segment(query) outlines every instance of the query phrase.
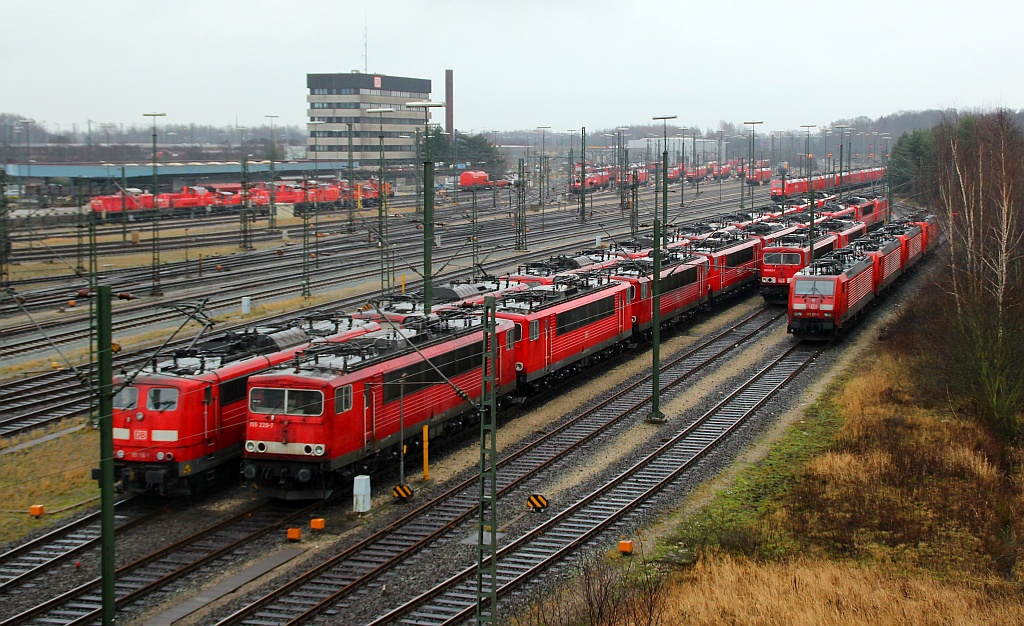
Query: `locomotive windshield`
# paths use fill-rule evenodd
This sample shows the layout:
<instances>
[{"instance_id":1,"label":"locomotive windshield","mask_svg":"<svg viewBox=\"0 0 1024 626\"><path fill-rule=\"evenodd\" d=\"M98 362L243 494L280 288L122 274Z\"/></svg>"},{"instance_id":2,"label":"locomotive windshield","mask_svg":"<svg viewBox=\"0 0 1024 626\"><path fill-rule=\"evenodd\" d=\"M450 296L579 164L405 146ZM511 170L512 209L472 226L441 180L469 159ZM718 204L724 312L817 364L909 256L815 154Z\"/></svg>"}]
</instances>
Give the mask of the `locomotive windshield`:
<instances>
[{"instance_id":1,"label":"locomotive windshield","mask_svg":"<svg viewBox=\"0 0 1024 626\"><path fill-rule=\"evenodd\" d=\"M124 387L113 397L113 408L120 409L134 409L137 407L138 395L138 389L134 387Z\"/></svg>"},{"instance_id":2,"label":"locomotive windshield","mask_svg":"<svg viewBox=\"0 0 1024 626\"><path fill-rule=\"evenodd\" d=\"M794 295L815 295L830 296L834 295L834 281L827 280L799 279L794 282Z\"/></svg>"},{"instance_id":3,"label":"locomotive windshield","mask_svg":"<svg viewBox=\"0 0 1024 626\"><path fill-rule=\"evenodd\" d=\"M282 414L306 416L316 416L321 414L323 409L323 392L312 390L265 388L256 387L250 390L250 399L249 403L250 411L260 414Z\"/></svg>"},{"instance_id":4,"label":"locomotive windshield","mask_svg":"<svg viewBox=\"0 0 1024 626\"><path fill-rule=\"evenodd\" d=\"M173 388L157 388L150 389L147 395L147 409L159 411L168 411L177 409L178 399L178 390Z\"/></svg>"},{"instance_id":5,"label":"locomotive windshield","mask_svg":"<svg viewBox=\"0 0 1024 626\"><path fill-rule=\"evenodd\" d=\"M797 253L765 253L763 259L763 265L801 265L801 255Z\"/></svg>"}]
</instances>

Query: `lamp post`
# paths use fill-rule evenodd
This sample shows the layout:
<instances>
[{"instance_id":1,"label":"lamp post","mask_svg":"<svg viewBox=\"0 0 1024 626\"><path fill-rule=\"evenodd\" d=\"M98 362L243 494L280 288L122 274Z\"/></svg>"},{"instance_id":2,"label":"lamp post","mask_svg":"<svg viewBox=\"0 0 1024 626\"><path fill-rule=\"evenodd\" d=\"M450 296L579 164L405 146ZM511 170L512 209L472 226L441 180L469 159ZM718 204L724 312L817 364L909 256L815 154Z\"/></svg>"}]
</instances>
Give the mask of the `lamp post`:
<instances>
[{"instance_id":1,"label":"lamp post","mask_svg":"<svg viewBox=\"0 0 1024 626\"><path fill-rule=\"evenodd\" d=\"M379 169L378 218L378 237L381 250L380 255L380 286L382 296L390 291L392 284L392 271L389 263L390 259L387 232L387 222L388 216L387 209L386 176L387 170L383 126L383 114L395 112L394 107L366 109L366 113L375 113L379 115Z\"/></svg>"},{"instance_id":2,"label":"lamp post","mask_svg":"<svg viewBox=\"0 0 1024 626\"><path fill-rule=\"evenodd\" d=\"M156 297L163 295L160 287L159 264L159 208L157 204L157 138L156 121L157 117L164 117L167 113L144 113L143 116L152 117L152 189L153 217L151 234L152 252L152 277L151 296Z\"/></svg>"},{"instance_id":3,"label":"lamp post","mask_svg":"<svg viewBox=\"0 0 1024 626\"><path fill-rule=\"evenodd\" d=\"M667 173L668 155L667 132L667 120L673 119L677 119L677 115L652 116L652 120L661 120L663 123L663 142L662 165L662 215L661 219L662 241L655 240L655 248L668 246L668 200L667 196L668 192L667 187L668 178Z\"/></svg>"},{"instance_id":4,"label":"lamp post","mask_svg":"<svg viewBox=\"0 0 1024 626\"><path fill-rule=\"evenodd\" d=\"M28 179L31 177L31 125L36 120L29 118L19 120L25 130L26 136L26 148L25 155L26 173L25 178ZM19 209L23 202L24 192L19 179ZM19 167L19 172L22 170ZM27 186L27 179L25 183Z\"/></svg>"},{"instance_id":5,"label":"lamp post","mask_svg":"<svg viewBox=\"0 0 1024 626\"><path fill-rule=\"evenodd\" d=\"M838 190L839 200L842 200L843 178L843 161L845 145L845 133L847 129L853 130L851 126L839 124L833 127L834 129L838 129L840 132L839 168L837 184Z\"/></svg>"},{"instance_id":6,"label":"lamp post","mask_svg":"<svg viewBox=\"0 0 1024 626\"><path fill-rule=\"evenodd\" d=\"M828 150L828 138L833 132L831 128L823 128L821 129L824 143L823 153L825 161L824 173L827 175L831 170L831 154Z\"/></svg>"},{"instance_id":7,"label":"lamp post","mask_svg":"<svg viewBox=\"0 0 1024 626\"><path fill-rule=\"evenodd\" d=\"M718 152L717 156L719 172L718 176L720 201L722 201L722 190L724 177L722 174L723 165L722 142L725 130L721 129L718 132Z\"/></svg>"},{"instance_id":8,"label":"lamp post","mask_svg":"<svg viewBox=\"0 0 1024 626\"><path fill-rule=\"evenodd\" d=\"M275 133L274 120L280 116L276 115L265 115L264 117L270 119L271 133L270 162L270 185L268 225L268 229L272 229L276 228L276 187L275 172L276 150L276 137Z\"/></svg>"},{"instance_id":9,"label":"lamp post","mask_svg":"<svg viewBox=\"0 0 1024 626\"><path fill-rule=\"evenodd\" d=\"M806 130L805 148L806 176L809 177L813 175L813 168L810 159L811 159L810 146L810 135L811 129L816 128L816 125L812 124L805 124L799 126Z\"/></svg>"},{"instance_id":10,"label":"lamp post","mask_svg":"<svg viewBox=\"0 0 1024 626\"><path fill-rule=\"evenodd\" d=\"M544 232L544 218L545 198L548 189L547 170L545 162L546 158L546 131L552 126L538 126L542 133L542 143L539 161L540 169L539 175L541 223L541 231Z\"/></svg>"},{"instance_id":11,"label":"lamp post","mask_svg":"<svg viewBox=\"0 0 1024 626\"><path fill-rule=\"evenodd\" d=\"M316 130L320 125L325 123L321 120L314 120L306 124L314 127L310 132L314 140L314 192L313 203L314 225L314 231L316 235L314 239L314 263L315 267L319 268L319 199L321 195L319 188L318 159L318 139L320 131Z\"/></svg>"},{"instance_id":12,"label":"lamp post","mask_svg":"<svg viewBox=\"0 0 1024 626\"><path fill-rule=\"evenodd\" d=\"M422 108L424 112L424 149L425 155L423 163L424 169L424 201L423 205L424 247L423 297L424 315L429 315L431 311L432 297L432 255L434 218L433 209L433 161L430 153L429 132L429 108L445 107L444 103L427 101L406 103L406 106L412 108Z\"/></svg>"},{"instance_id":13,"label":"lamp post","mask_svg":"<svg viewBox=\"0 0 1024 626\"><path fill-rule=\"evenodd\" d=\"M572 172L574 168L574 158L573 154L574 146L574 137L573 133L579 132L579 129L567 129L569 141L569 146L567 154L567 186L566 195L567 193L566 201L568 201L568 195L571 188L572 180ZM581 180L581 189L582 187L582 178Z\"/></svg>"},{"instance_id":14,"label":"lamp post","mask_svg":"<svg viewBox=\"0 0 1024 626\"><path fill-rule=\"evenodd\" d=\"M757 176L755 165L754 153L755 131L756 125L762 124L764 121L745 121L743 125L750 125L750 147L748 157L748 172L753 173ZM745 180L744 184L750 188L750 209L753 210L754 206L754 185L750 184L750 180ZM743 190L741 188L741 198L743 194Z\"/></svg>"}]
</instances>

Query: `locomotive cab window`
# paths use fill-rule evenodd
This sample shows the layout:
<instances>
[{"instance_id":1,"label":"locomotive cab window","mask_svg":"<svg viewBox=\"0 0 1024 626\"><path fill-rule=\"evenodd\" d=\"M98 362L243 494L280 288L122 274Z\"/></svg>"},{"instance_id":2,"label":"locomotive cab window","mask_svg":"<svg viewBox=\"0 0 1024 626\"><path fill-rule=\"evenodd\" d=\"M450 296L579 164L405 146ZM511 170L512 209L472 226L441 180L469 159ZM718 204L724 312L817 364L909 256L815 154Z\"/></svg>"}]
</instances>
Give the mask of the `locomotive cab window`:
<instances>
[{"instance_id":1,"label":"locomotive cab window","mask_svg":"<svg viewBox=\"0 0 1024 626\"><path fill-rule=\"evenodd\" d=\"M352 389L351 384L335 389L335 412L338 414L351 410L352 406Z\"/></svg>"},{"instance_id":2,"label":"locomotive cab window","mask_svg":"<svg viewBox=\"0 0 1024 626\"><path fill-rule=\"evenodd\" d=\"M250 400L249 405L250 411L257 413L270 414L283 412L284 407L285 389L261 388L256 387L250 391Z\"/></svg>"},{"instance_id":3,"label":"locomotive cab window","mask_svg":"<svg viewBox=\"0 0 1024 626\"><path fill-rule=\"evenodd\" d=\"M765 253L763 259L763 265L801 265L801 255L798 253L780 253Z\"/></svg>"},{"instance_id":4,"label":"locomotive cab window","mask_svg":"<svg viewBox=\"0 0 1024 626\"><path fill-rule=\"evenodd\" d=\"M815 295L830 296L834 295L834 282L827 280L800 279L794 282L793 293L796 295Z\"/></svg>"},{"instance_id":5,"label":"locomotive cab window","mask_svg":"<svg viewBox=\"0 0 1024 626\"><path fill-rule=\"evenodd\" d=\"M286 400L286 413L292 415L300 415L314 416L322 414L323 395L320 391L291 389L287 391Z\"/></svg>"},{"instance_id":6,"label":"locomotive cab window","mask_svg":"<svg viewBox=\"0 0 1024 626\"><path fill-rule=\"evenodd\" d=\"M175 410L178 403L178 390L171 388L157 388L150 389L147 395L147 409L161 412Z\"/></svg>"},{"instance_id":7,"label":"locomotive cab window","mask_svg":"<svg viewBox=\"0 0 1024 626\"><path fill-rule=\"evenodd\" d=\"M506 332L506 350L510 351L514 349L515 335L511 332ZM532 321L531 324L532 326Z\"/></svg>"},{"instance_id":8,"label":"locomotive cab window","mask_svg":"<svg viewBox=\"0 0 1024 626\"><path fill-rule=\"evenodd\" d=\"M539 330L540 320L531 320L529 328L530 331L529 338L532 342L533 341L539 338Z\"/></svg>"},{"instance_id":9,"label":"locomotive cab window","mask_svg":"<svg viewBox=\"0 0 1024 626\"><path fill-rule=\"evenodd\" d=\"M137 407L138 395L138 389L134 387L124 387L113 397L113 408L120 409L134 409Z\"/></svg>"},{"instance_id":10,"label":"locomotive cab window","mask_svg":"<svg viewBox=\"0 0 1024 626\"><path fill-rule=\"evenodd\" d=\"M636 289L634 285L630 285L628 292L628 301L632 301L636 299Z\"/></svg>"},{"instance_id":11,"label":"locomotive cab window","mask_svg":"<svg viewBox=\"0 0 1024 626\"><path fill-rule=\"evenodd\" d=\"M323 392L316 390L288 389L260 388L256 387L250 391L250 411L261 414L281 414L305 416L314 416L321 415L323 411Z\"/></svg>"}]
</instances>

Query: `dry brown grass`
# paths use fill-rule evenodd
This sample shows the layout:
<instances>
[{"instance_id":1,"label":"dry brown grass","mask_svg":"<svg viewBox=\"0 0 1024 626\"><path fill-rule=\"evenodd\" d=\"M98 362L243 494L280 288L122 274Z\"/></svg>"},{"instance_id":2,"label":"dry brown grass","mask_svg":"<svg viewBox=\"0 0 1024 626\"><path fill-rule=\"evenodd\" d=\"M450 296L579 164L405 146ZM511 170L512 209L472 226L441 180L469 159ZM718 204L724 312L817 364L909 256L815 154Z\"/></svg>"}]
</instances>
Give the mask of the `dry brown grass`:
<instances>
[{"instance_id":1,"label":"dry brown grass","mask_svg":"<svg viewBox=\"0 0 1024 626\"><path fill-rule=\"evenodd\" d=\"M720 491L696 514L683 518L676 532L658 549L662 564L676 568L665 593L657 593L658 609L634 612L592 610L622 598L635 605L630 579L608 575L608 562L597 564L554 592L552 600L532 605L523 615L522 624L600 624L608 626L652 624L1024 624L1024 449L1012 445L963 409L965 404L934 398L934 380L919 386L906 373L917 370L898 338L858 363L842 382L806 412L804 420L774 445L764 461L738 473L728 490ZM618 590L594 594L594 580L616 585Z\"/></svg>"},{"instance_id":2,"label":"dry brown grass","mask_svg":"<svg viewBox=\"0 0 1024 626\"><path fill-rule=\"evenodd\" d=\"M709 555L671 583L664 624L712 625L733 624L753 625L782 624L797 626L916 624L999 624L1008 626L1024 624L1024 602L1019 595L961 583L946 583L926 578L901 576L848 563L833 563L803 559L782 563L758 563L725 555Z\"/></svg>"},{"instance_id":3,"label":"dry brown grass","mask_svg":"<svg viewBox=\"0 0 1024 626\"><path fill-rule=\"evenodd\" d=\"M98 485L91 477L91 470L99 464L99 432L88 427L27 448L0 455L0 499L2 503L0 541L8 541L55 520L79 512L77 507L61 513L56 510L82 502L99 495ZM63 423L38 433L8 442L10 446L68 427L70 423ZM32 519L28 513L29 505L44 504L48 513L39 519Z\"/></svg>"}]
</instances>

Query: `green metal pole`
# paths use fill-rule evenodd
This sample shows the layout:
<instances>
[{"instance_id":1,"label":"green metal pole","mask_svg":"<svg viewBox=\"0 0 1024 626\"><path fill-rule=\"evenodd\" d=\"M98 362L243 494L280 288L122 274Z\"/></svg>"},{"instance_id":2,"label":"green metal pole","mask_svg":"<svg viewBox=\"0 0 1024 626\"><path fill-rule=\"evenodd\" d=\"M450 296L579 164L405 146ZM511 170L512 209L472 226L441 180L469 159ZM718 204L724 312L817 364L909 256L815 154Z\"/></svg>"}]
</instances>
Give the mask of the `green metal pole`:
<instances>
[{"instance_id":1,"label":"green metal pole","mask_svg":"<svg viewBox=\"0 0 1024 626\"><path fill-rule=\"evenodd\" d=\"M347 141L348 155L348 178L349 196L347 199L347 216L348 220L347 229L348 233L355 233L354 217L355 199L355 186L353 156L353 146L352 123L348 123L347 126L348 143Z\"/></svg>"},{"instance_id":2,"label":"green metal pole","mask_svg":"<svg viewBox=\"0 0 1024 626\"><path fill-rule=\"evenodd\" d=\"M496 574L497 564L497 487L496 480L498 459L496 441L496 394L498 354L496 308L495 296L486 296L484 303L484 350L482 378L482 394L480 412L480 460L479 471L477 565L476 596L476 625L497 624L497 592L498 582Z\"/></svg>"},{"instance_id":3,"label":"green metal pole","mask_svg":"<svg viewBox=\"0 0 1024 626\"><path fill-rule=\"evenodd\" d=\"M269 203L268 214L268 229L275 229L277 225L276 219L277 215L276 202L276 174L275 170L276 152L276 135L275 133L274 120L279 116L275 115L266 115L265 117L269 118L271 123L271 136L270 165L269 169L270 175Z\"/></svg>"},{"instance_id":4,"label":"green metal pole","mask_svg":"<svg viewBox=\"0 0 1024 626\"><path fill-rule=\"evenodd\" d=\"M126 244L127 236L127 218L126 195L127 191L126 168L122 166L121 169L121 212L122 234L122 242Z\"/></svg>"},{"instance_id":5,"label":"green metal pole","mask_svg":"<svg viewBox=\"0 0 1024 626\"><path fill-rule=\"evenodd\" d=\"M586 222L586 188L585 165L585 145L586 131L584 126L581 131L581 150L580 173L581 180L580 193L580 222Z\"/></svg>"},{"instance_id":6,"label":"green metal pole","mask_svg":"<svg viewBox=\"0 0 1024 626\"><path fill-rule=\"evenodd\" d=\"M668 151L666 142L665 150L663 151L662 168L662 214L661 223L663 227L662 239L659 239L656 232L655 236L656 249L658 245L667 249L668 243L668 192L667 185L668 181L667 168ZM659 258L656 252L656 259ZM657 259L654 263L658 263Z\"/></svg>"},{"instance_id":7,"label":"green metal pole","mask_svg":"<svg viewBox=\"0 0 1024 626\"><path fill-rule=\"evenodd\" d=\"M479 254L480 250L478 238L477 221L477 188L475 184L471 189L471 235L472 239L471 244L472 257L471 280L475 282L476 278L477 267L479 263Z\"/></svg>"},{"instance_id":8,"label":"green metal pole","mask_svg":"<svg viewBox=\"0 0 1024 626\"><path fill-rule=\"evenodd\" d=\"M434 165L430 153L430 147L426 127L424 133L425 149L424 172L424 201L423 205L424 243L424 315L430 315L432 303L432 252L434 233L434 195L433 191L434 179Z\"/></svg>"},{"instance_id":9,"label":"green metal pole","mask_svg":"<svg viewBox=\"0 0 1024 626\"><path fill-rule=\"evenodd\" d=\"M98 365L98 410L100 433L101 494L101 539L102 623L112 626L115 622L116 598L115 577L116 568L115 557L114 475L114 450L112 428L113 399L112 386L113 369L111 344L112 338L111 289L109 285L100 285L95 294L97 300L97 323L96 346Z\"/></svg>"},{"instance_id":10,"label":"green metal pole","mask_svg":"<svg viewBox=\"0 0 1024 626\"><path fill-rule=\"evenodd\" d=\"M6 173L0 169L0 289L6 288L10 282L10 264L9 260L10 252L10 237L8 219L8 212L6 190Z\"/></svg>"},{"instance_id":11,"label":"green metal pole","mask_svg":"<svg viewBox=\"0 0 1024 626\"><path fill-rule=\"evenodd\" d=\"M309 245L309 219L310 207L308 193L308 181L305 177L303 183L303 203L302 252L302 268L301 291L301 297L306 298L311 297L310 282Z\"/></svg>"},{"instance_id":12,"label":"green metal pole","mask_svg":"<svg viewBox=\"0 0 1024 626\"><path fill-rule=\"evenodd\" d=\"M158 184L157 169L157 142L156 117L153 117L152 146L152 187L153 217L151 235L151 249L152 281L151 296L163 296L160 284L159 225L159 208L157 204L157 188Z\"/></svg>"},{"instance_id":13,"label":"green metal pole","mask_svg":"<svg viewBox=\"0 0 1024 626\"><path fill-rule=\"evenodd\" d=\"M654 240L656 245L652 251L654 265L652 287L652 399L651 409L646 419L647 423L665 423L665 416L660 410L660 289L661 255L661 250L659 245L661 225L657 217L654 221Z\"/></svg>"}]
</instances>

